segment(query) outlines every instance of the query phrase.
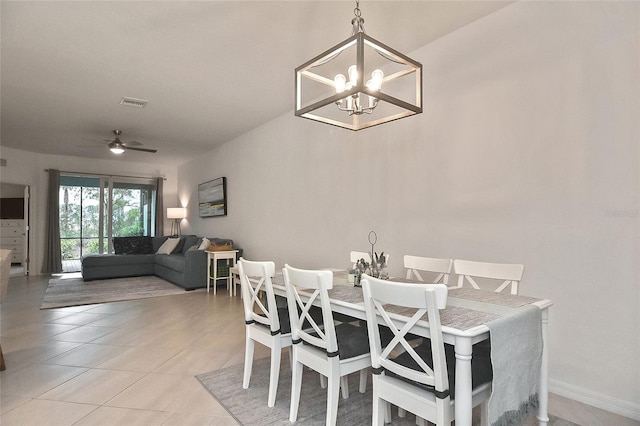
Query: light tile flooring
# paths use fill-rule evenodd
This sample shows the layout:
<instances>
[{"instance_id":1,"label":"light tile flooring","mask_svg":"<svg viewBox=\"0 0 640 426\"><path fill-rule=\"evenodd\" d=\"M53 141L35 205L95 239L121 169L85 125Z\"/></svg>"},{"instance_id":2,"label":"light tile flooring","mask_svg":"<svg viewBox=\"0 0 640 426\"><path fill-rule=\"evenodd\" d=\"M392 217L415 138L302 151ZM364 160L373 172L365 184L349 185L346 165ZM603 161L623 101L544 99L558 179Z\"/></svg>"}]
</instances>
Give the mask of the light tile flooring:
<instances>
[{"instance_id":1,"label":"light tile flooring","mask_svg":"<svg viewBox=\"0 0 640 426\"><path fill-rule=\"evenodd\" d=\"M0 425L233 425L237 424L196 380L193 375L243 363L244 324L240 297L230 298L224 290L216 295L199 290L181 295L89 306L46 310L39 309L49 277L11 277L8 295L1 305L1 342L8 370L0 372ZM626 426L640 423L552 395L549 408L552 413L582 425ZM256 357L268 357L268 351L257 347Z\"/></svg>"}]
</instances>

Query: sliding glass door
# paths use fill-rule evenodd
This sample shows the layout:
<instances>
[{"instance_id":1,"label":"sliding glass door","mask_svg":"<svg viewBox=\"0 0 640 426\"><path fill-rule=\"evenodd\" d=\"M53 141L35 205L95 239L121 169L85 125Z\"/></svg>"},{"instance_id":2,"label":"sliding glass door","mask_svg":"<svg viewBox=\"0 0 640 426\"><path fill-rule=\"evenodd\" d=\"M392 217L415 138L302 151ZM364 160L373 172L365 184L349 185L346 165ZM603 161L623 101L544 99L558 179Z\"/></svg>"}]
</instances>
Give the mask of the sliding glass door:
<instances>
[{"instance_id":1,"label":"sliding glass door","mask_svg":"<svg viewBox=\"0 0 640 426\"><path fill-rule=\"evenodd\" d=\"M60 229L62 260L81 259L85 254L112 253L112 236L132 236L153 235L155 215L156 186L153 180L106 177L60 176Z\"/></svg>"}]
</instances>

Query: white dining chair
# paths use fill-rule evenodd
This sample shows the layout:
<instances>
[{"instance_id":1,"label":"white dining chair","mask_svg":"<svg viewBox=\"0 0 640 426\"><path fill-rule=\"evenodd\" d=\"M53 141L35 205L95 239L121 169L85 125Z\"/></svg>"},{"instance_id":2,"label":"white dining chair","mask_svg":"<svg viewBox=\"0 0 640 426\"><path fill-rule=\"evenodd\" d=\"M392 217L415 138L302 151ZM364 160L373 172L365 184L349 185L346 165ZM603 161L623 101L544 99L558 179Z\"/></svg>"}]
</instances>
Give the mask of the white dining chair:
<instances>
[{"instance_id":1,"label":"white dining chair","mask_svg":"<svg viewBox=\"0 0 640 426\"><path fill-rule=\"evenodd\" d=\"M306 366L318 372L327 378L327 406L326 425L331 426L336 424L340 387L344 398L348 398L348 388L347 375L360 371L360 392L365 393L367 371L371 364L368 339L366 328L347 323L334 324L328 292L333 286L333 273L328 270L304 270L285 265L283 272L292 331L293 353L293 365L290 416L289 420L294 423L297 418L301 390L303 366ZM315 300L320 302L324 326L322 329L310 314L310 310Z\"/></svg>"},{"instance_id":2,"label":"white dining chair","mask_svg":"<svg viewBox=\"0 0 640 426\"><path fill-rule=\"evenodd\" d=\"M438 275L433 279L427 282L434 283L439 283L448 284L449 277L452 271L453 259L444 259L423 257L408 255L404 255L403 262L404 266L407 270L406 279L416 279L421 282L425 281L420 272L434 273Z\"/></svg>"},{"instance_id":3,"label":"white dining chair","mask_svg":"<svg viewBox=\"0 0 640 426\"><path fill-rule=\"evenodd\" d=\"M268 399L268 407L274 407L279 379L282 348L289 347L291 356L291 348L292 340L287 307L278 308L276 302L271 279L275 272L275 262L259 262L251 261L241 258L237 264L240 280L246 327L245 354L243 382L243 388L248 389L250 382L255 342L271 348L270 377Z\"/></svg>"},{"instance_id":4,"label":"white dining chair","mask_svg":"<svg viewBox=\"0 0 640 426\"><path fill-rule=\"evenodd\" d=\"M524 265L520 264L509 264L481 262L455 259L453 263L454 267L454 273L458 275L457 287L462 288L465 281L469 282L473 288L477 289L481 288L474 278L484 278L493 280L502 281L494 290L496 292L502 292L505 288L510 287L510 293L514 295L518 295L518 286L522 278L524 271Z\"/></svg>"},{"instance_id":5,"label":"white dining chair","mask_svg":"<svg viewBox=\"0 0 640 426\"><path fill-rule=\"evenodd\" d=\"M372 425L383 426L385 419L390 420L390 403L416 415L418 424L425 419L437 425L449 425L455 418L454 384L455 358L453 346L444 344L440 319L440 310L446 308L448 288L445 284L427 284L401 283L365 276L362 282L365 308L371 351L373 378L373 415ZM486 425L487 415L487 403L491 390L491 370L490 357L478 356L472 368L484 373L472 375L472 406L481 405L481 414ZM409 331L423 316L427 316L430 338L414 348L406 339ZM406 322L394 322L391 315L387 310L390 305L409 308ZM383 323L393 331L395 337L385 345L380 337L378 322ZM396 355L401 348L401 355Z\"/></svg>"}]
</instances>

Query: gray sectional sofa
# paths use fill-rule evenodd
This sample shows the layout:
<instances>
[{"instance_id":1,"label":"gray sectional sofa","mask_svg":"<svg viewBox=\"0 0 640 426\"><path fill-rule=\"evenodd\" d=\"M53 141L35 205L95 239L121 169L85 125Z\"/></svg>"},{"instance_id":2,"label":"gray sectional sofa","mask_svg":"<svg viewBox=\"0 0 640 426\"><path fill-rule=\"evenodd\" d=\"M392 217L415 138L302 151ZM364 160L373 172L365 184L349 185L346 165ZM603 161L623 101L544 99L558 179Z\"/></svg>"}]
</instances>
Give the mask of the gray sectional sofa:
<instances>
[{"instance_id":1,"label":"gray sectional sofa","mask_svg":"<svg viewBox=\"0 0 640 426\"><path fill-rule=\"evenodd\" d=\"M150 275L156 275L165 279L188 290L207 287L207 253L203 250L197 250L202 241L201 237L190 235L181 237L180 242L170 254L155 254L158 250L169 237L115 237L113 241L116 254L87 255L81 259L83 281L102 279ZM207 238L211 241L220 244L233 244L233 240L216 238ZM240 250L238 257L242 256Z\"/></svg>"}]
</instances>

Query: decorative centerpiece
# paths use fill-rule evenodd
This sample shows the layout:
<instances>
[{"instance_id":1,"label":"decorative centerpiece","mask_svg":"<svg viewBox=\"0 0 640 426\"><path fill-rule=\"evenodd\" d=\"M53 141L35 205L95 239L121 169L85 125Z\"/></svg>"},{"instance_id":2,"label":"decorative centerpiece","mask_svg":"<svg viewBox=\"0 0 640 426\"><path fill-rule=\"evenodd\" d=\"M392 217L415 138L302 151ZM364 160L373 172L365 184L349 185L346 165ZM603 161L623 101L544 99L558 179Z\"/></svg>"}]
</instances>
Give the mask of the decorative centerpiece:
<instances>
[{"instance_id":1,"label":"decorative centerpiece","mask_svg":"<svg viewBox=\"0 0 640 426\"><path fill-rule=\"evenodd\" d=\"M376 278L384 279L388 279L389 275L387 263L388 256L381 252L379 256L375 249L375 244L377 241L377 235L374 231L370 231L368 238L371 248L370 256L371 258L371 263L367 262L364 258L358 260L355 265L353 272L355 276L354 279L354 286L360 287L362 274L366 274Z\"/></svg>"},{"instance_id":2,"label":"decorative centerpiece","mask_svg":"<svg viewBox=\"0 0 640 426\"><path fill-rule=\"evenodd\" d=\"M388 255L385 256L383 251L379 256L375 252L375 261L377 272L376 277L385 280L389 278L389 275L387 263L387 259Z\"/></svg>"},{"instance_id":3,"label":"decorative centerpiece","mask_svg":"<svg viewBox=\"0 0 640 426\"><path fill-rule=\"evenodd\" d=\"M370 265L363 257L356 262L355 269L354 286L359 287L361 286L361 279L362 275L366 273L370 275Z\"/></svg>"}]
</instances>

